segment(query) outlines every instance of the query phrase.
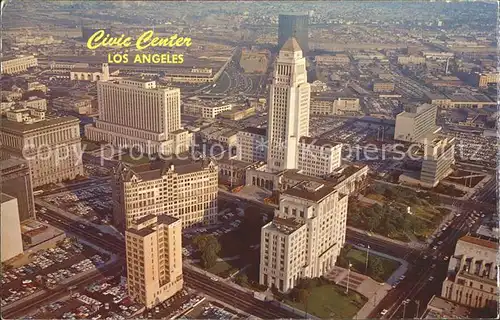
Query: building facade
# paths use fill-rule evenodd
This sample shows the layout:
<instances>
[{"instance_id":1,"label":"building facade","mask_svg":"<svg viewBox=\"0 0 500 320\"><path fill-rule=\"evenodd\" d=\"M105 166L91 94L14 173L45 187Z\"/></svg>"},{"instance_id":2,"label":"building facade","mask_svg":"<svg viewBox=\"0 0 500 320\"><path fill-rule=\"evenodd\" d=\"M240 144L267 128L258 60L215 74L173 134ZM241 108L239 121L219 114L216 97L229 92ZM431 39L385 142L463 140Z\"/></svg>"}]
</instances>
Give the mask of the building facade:
<instances>
[{"instance_id":1,"label":"building facade","mask_svg":"<svg viewBox=\"0 0 500 320\"><path fill-rule=\"evenodd\" d=\"M2 263L23 253L23 246L19 216L17 199L4 193L0 193L1 201L1 209L0 213L1 221L1 261Z\"/></svg>"},{"instance_id":2,"label":"building facade","mask_svg":"<svg viewBox=\"0 0 500 320\"><path fill-rule=\"evenodd\" d=\"M187 103L183 103L182 108L183 106L183 113L190 114L205 118L215 118L219 114L225 111L231 110L233 106L231 104L213 105L207 105L202 102L197 103L195 102L191 102Z\"/></svg>"},{"instance_id":3,"label":"building facade","mask_svg":"<svg viewBox=\"0 0 500 320\"><path fill-rule=\"evenodd\" d=\"M77 81L87 81L94 82L102 80L102 81L106 81L110 79L109 65L107 63L103 63L101 67L102 68L79 67L72 68L70 71L70 80Z\"/></svg>"},{"instance_id":4,"label":"building facade","mask_svg":"<svg viewBox=\"0 0 500 320\"><path fill-rule=\"evenodd\" d=\"M406 111L402 112L396 116L394 139L395 140L410 142L418 142L430 133L435 132L440 128L436 126L437 106L429 104L424 104L417 107L416 110Z\"/></svg>"},{"instance_id":5,"label":"building facade","mask_svg":"<svg viewBox=\"0 0 500 320\"><path fill-rule=\"evenodd\" d=\"M425 57L421 56L411 55L407 56L398 56L397 62L402 65L413 64L425 64L426 60L425 61Z\"/></svg>"},{"instance_id":6,"label":"building facade","mask_svg":"<svg viewBox=\"0 0 500 320\"><path fill-rule=\"evenodd\" d=\"M373 83L373 91L376 92L393 92L395 88L394 83L391 82L377 81Z\"/></svg>"},{"instance_id":7,"label":"building facade","mask_svg":"<svg viewBox=\"0 0 500 320\"><path fill-rule=\"evenodd\" d=\"M421 185L429 187L435 187L440 181L446 177L453 171L452 167L455 163L455 138L449 138L433 136L424 140L424 145L425 151L420 176Z\"/></svg>"},{"instance_id":8,"label":"building facade","mask_svg":"<svg viewBox=\"0 0 500 320\"><path fill-rule=\"evenodd\" d=\"M170 298L183 289L182 254L182 224L180 220L166 215L157 216L149 215L142 218L135 220L125 232L126 240L127 275L127 285L129 296L143 304L149 309Z\"/></svg>"},{"instance_id":9,"label":"building facade","mask_svg":"<svg viewBox=\"0 0 500 320\"><path fill-rule=\"evenodd\" d=\"M331 173L341 165L341 158L342 144L330 142L326 140L307 137L303 137L300 139L298 159L298 168L303 174L320 177L328 175Z\"/></svg>"},{"instance_id":10,"label":"building facade","mask_svg":"<svg viewBox=\"0 0 500 320\"><path fill-rule=\"evenodd\" d=\"M3 188L3 192L8 195L17 199L17 204L20 223L26 220L35 218L35 209L31 173L28 162L17 158L8 158L10 159L0 160L0 166L1 174L0 179L2 182Z\"/></svg>"},{"instance_id":11,"label":"building facade","mask_svg":"<svg viewBox=\"0 0 500 320\"><path fill-rule=\"evenodd\" d=\"M33 56L19 56L21 57L6 58L1 61L1 74L16 74L26 72L29 68L38 66L37 58Z\"/></svg>"},{"instance_id":12,"label":"building facade","mask_svg":"<svg viewBox=\"0 0 500 320\"><path fill-rule=\"evenodd\" d=\"M492 73L487 73L479 74L477 78L478 78L477 85L478 87L483 88L488 87L489 84L498 84L500 81L500 74L496 72L490 72Z\"/></svg>"},{"instance_id":13,"label":"building facade","mask_svg":"<svg viewBox=\"0 0 500 320\"><path fill-rule=\"evenodd\" d=\"M307 53L309 51L308 38L308 31L309 15L291 14L279 14L278 41L278 49L281 50L284 44L292 37L296 38L299 45L303 52L303 53Z\"/></svg>"},{"instance_id":14,"label":"building facade","mask_svg":"<svg viewBox=\"0 0 500 320\"><path fill-rule=\"evenodd\" d=\"M179 138L175 137L177 133L184 135L192 135L186 131L177 131L181 129L180 110L180 90L176 88L158 88L156 82L140 79L129 80L123 79L115 81L99 81L97 86L99 113L99 119L95 123L85 126L85 134L88 139L96 141L105 141L119 148L126 149L133 148L138 149L144 154L153 154L160 153L166 155L182 153L188 150L191 145L175 145L175 141L183 140L191 142L193 138L187 137Z\"/></svg>"},{"instance_id":15,"label":"building facade","mask_svg":"<svg viewBox=\"0 0 500 320\"><path fill-rule=\"evenodd\" d=\"M273 81L270 88L269 110L268 117L268 147L267 160L268 168L272 171L278 171L297 168L298 164L298 143L300 137L309 135L310 86L307 82L306 62L298 43L294 38L289 38L280 51L274 67L274 72Z\"/></svg>"},{"instance_id":16,"label":"building facade","mask_svg":"<svg viewBox=\"0 0 500 320\"><path fill-rule=\"evenodd\" d=\"M261 238L261 250L259 283L270 287L274 285L279 291L286 292L296 286L300 278L310 278L322 276L334 267L338 255L345 242L346 221L348 196L340 193L333 187L310 181L305 181L284 191L280 196L279 209L276 210L274 220L262 227Z\"/></svg>"},{"instance_id":17,"label":"building facade","mask_svg":"<svg viewBox=\"0 0 500 320\"><path fill-rule=\"evenodd\" d=\"M212 160L200 160L195 162L179 160L170 164L160 161L134 167L121 164L116 168L112 180L113 218L115 225L120 228L129 228L133 220L149 215L158 215L167 214L181 220L183 227L212 224L217 222L218 209L217 205L218 185L218 167Z\"/></svg>"},{"instance_id":18,"label":"building facade","mask_svg":"<svg viewBox=\"0 0 500 320\"><path fill-rule=\"evenodd\" d=\"M264 161L266 160L267 150L267 144L266 129L253 127L249 127L237 133L237 159L241 161L251 162Z\"/></svg>"},{"instance_id":19,"label":"building facade","mask_svg":"<svg viewBox=\"0 0 500 320\"><path fill-rule=\"evenodd\" d=\"M65 180L73 179L84 174L82 156L79 119L71 116L55 118L33 118L33 112L30 117L24 113L19 117L1 120L0 135L2 145L1 152L2 159L15 157L27 160L31 171L32 183L33 188L51 183L58 183Z\"/></svg>"},{"instance_id":20,"label":"building facade","mask_svg":"<svg viewBox=\"0 0 500 320\"><path fill-rule=\"evenodd\" d=\"M497 286L498 276L498 243L490 240L475 237L467 235L459 239L456 245L454 254L450 259L448 267L448 274L442 286L442 297L469 307L478 308L488 307L497 310L499 295L499 290Z\"/></svg>"}]
</instances>

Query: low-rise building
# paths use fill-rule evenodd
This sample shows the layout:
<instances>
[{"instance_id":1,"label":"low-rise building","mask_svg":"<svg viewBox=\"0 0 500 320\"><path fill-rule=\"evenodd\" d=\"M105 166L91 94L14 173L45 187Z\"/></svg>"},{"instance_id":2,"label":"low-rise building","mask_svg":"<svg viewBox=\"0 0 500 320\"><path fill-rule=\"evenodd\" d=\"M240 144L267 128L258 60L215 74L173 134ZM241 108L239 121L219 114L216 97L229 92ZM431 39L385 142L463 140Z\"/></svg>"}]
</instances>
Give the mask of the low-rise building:
<instances>
[{"instance_id":1,"label":"low-rise building","mask_svg":"<svg viewBox=\"0 0 500 320\"><path fill-rule=\"evenodd\" d=\"M38 66L37 58L31 54L30 56L26 56L12 57L3 58L1 62L1 74L18 74L27 71L29 68Z\"/></svg>"},{"instance_id":2,"label":"low-rise building","mask_svg":"<svg viewBox=\"0 0 500 320\"><path fill-rule=\"evenodd\" d=\"M265 128L248 127L237 133L237 159L242 161L251 162L265 161L267 157L267 136Z\"/></svg>"},{"instance_id":3,"label":"low-rise building","mask_svg":"<svg viewBox=\"0 0 500 320\"><path fill-rule=\"evenodd\" d=\"M105 81L110 79L109 65L107 63L103 63L101 68L84 67L75 67L70 70L70 80L77 81L85 81L96 82L101 80Z\"/></svg>"},{"instance_id":4,"label":"low-rise building","mask_svg":"<svg viewBox=\"0 0 500 320\"><path fill-rule=\"evenodd\" d=\"M394 83L385 81L375 81L373 84L373 91L376 92L390 92L394 91L395 88Z\"/></svg>"},{"instance_id":5,"label":"low-rise building","mask_svg":"<svg viewBox=\"0 0 500 320\"><path fill-rule=\"evenodd\" d=\"M348 55L344 54L337 54L335 55L320 55L315 57L315 61L317 65L343 65L348 64L350 63L350 59Z\"/></svg>"},{"instance_id":6,"label":"low-rise building","mask_svg":"<svg viewBox=\"0 0 500 320\"><path fill-rule=\"evenodd\" d=\"M246 118L251 116L255 114L255 107L253 106L239 106L226 111L220 113L219 115L221 118L230 119L228 120L238 121Z\"/></svg>"},{"instance_id":7,"label":"low-rise building","mask_svg":"<svg viewBox=\"0 0 500 320\"><path fill-rule=\"evenodd\" d=\"M360 103L358 98L342 98L338 97L333 103L333 114L335 115L339 115L357 113L360 111Z\"/></svg>"},{"instance_id":8,"label":"low-rise building","mask_svg":"<svg viewBox=\"0 0 500 320\"><path fill-rule=\"evenodd\" d=\"M500 81L500 73L496 72L491 72L489 73L482 73L477 75L477 86L481 88L486 88L489 84L493 84L497 85Z\"/></svg>"},{"instance_id":9,"label":"low-rise building","mask_svg":"<svg viewBox=\"0 0 500 320\"><path fill-rule=\"evenodd\" d=\"M22 85L22 89L23 89L26 91L40 91L44 93L47 93L47 86L37 81L27 81Z\"/></svg>"},{"instance_id":10,"label":"low-rise building","mask_svg":"<svg viewBox=\"0 0 500 320\"><path fill-rule=\"evenodd\" d=\"M92 106L92 99L88 98L84 98L72 97L67 96L65 97L60 97L53 100L53 106L55 109L73 112L84 115L85 114L89 114L93 113Z\"/></svg>"},{"instance_id":11,"label":"low-rise building","mask_svg":"<svg viewBox=\"0 0 500 320\"><path fill-rule=\"evenodd\" d=\"M462 305L477 308L492 308L497 311L499 295L498 282L498 242L468 235L459 239L456 245L454 253L449 262L447 278L443 281L441 296L446 299L456 302Z\"/></svg>"},{"instance_id":12,"label":"low-rise building","mask_svg":"<svg viewBox=\"0 0 500 320\"><path fill-rule=\"evenodd\" d=\"M212 104L208 104L202 101L198 101L194 102L187 102L182 104L183 113L197 116L205 118L214 118L222 112L231 110L234 106L231 104L218 104L214 105Z\"/></svg>"},{"instance_id":13,"label":"low-rise building","mask_svg":"<svg viewBox=\"0 0 500 320\"><path fill-rule=\"evenodd\" d=\"M402 65L413 64L425 64L426 61L425 58L426 57L414 55L410 55L408 56L398 56L397 62Z\"/></svg>"},{"instance_id":14,"label":"low-rise building","mask_svg":"<svg viewBox=\"0 0 500 320\"><path fill-rule=\"evenodd\" d=\"M326 176L330 174L341 165L341 158L342 144L326 140L307 137L302 137L299 141L298 167L303 174L321 177Z\"/></svg>"},{"instance_id":15,"label":"low-rise building","mask_svg":"<svg viewBox=\"0 0 500 320\"><path fill-rule=\"evenodd\" d=\"M35 97L31 97L27 100L18 102L20 105L26 108L32 109L40 111L46 111L47 109L47 100L42 98Z\"/></svg>"},{"instance_id":16,"label":"low-rise building","mask_svg":"<svg viewBox=\"0 0 500 320\"><path fill-rule=\"evenodd\" d=\"M465 306L438 296L433 296L429 302L427 306L426 310L422 316L422 319L467 319L471 318L471 308Z\"/></svg>"}]
</instances>

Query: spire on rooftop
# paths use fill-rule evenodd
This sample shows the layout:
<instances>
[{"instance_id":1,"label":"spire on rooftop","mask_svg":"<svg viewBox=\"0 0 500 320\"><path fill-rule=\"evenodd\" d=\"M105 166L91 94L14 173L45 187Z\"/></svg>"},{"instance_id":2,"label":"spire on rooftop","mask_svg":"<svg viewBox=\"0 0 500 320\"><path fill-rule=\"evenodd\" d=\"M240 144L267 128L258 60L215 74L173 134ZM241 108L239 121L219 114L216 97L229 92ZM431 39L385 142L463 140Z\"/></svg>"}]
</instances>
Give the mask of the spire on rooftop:
<instances>
[{"instance_id":1,"label":"spire on rooftop","mask_svg":"<svg viewBox=\"0 0 500 320\"><path fill-rule=\"evenodd\" d=\"M281 51L285 51L292 52L302 51L297 41L294 37L290 37L284 44L281 49Z\"/></svg>"}]
</instances>

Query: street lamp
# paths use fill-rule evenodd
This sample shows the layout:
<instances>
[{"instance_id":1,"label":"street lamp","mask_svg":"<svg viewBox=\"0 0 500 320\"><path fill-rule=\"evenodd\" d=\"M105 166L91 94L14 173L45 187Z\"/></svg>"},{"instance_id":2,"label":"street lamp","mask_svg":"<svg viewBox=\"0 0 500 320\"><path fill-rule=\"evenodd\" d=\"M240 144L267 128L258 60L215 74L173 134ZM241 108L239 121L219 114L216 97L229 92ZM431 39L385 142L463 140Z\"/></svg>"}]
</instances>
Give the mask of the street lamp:
<instances>
[{"instance_id":1,"label":"street lamp","mask_svg":"<svg viewBox=\"0 0 500 320\"><path fill-rule=\"evenodd\" d=\"M352 265L349 260L348 268L347 283L346 292L344 293L348 294L349 289L350 275L350 270L352 266Z\"/></svg>"},{"instance_id":2,"label":"street lamp","mask_svg":"<svg viewBox=\"0 0 500 320\"><path fill-rule=\"evenodd\" d=\"M407 301L403 301L403 314L402 319L405 319L405 315L406 309Z\"/></svg>"},{"instance_id":3,"label":"street lamp","mask_svg":"<svg viewBox=\"0 0 500 320\"><path fill-rule=\"evenodd\" d=\"M368 265L369 253L370 247L371 246L367 245L367 249L366 260L365 270L365 274L367 274Z\"/></svg>"},{"instance_id":4,"label":"street lamp","mask_svg":"<svg viewBox=\"0 0 500 320\"><path fill-rule=\"evenodd\" d=\"M415 302L417 305L416 313L416 317L414 317L418 319L419 317L419 308L420 302L421 301L417 300Z\"/></svg>"}]
</instances>

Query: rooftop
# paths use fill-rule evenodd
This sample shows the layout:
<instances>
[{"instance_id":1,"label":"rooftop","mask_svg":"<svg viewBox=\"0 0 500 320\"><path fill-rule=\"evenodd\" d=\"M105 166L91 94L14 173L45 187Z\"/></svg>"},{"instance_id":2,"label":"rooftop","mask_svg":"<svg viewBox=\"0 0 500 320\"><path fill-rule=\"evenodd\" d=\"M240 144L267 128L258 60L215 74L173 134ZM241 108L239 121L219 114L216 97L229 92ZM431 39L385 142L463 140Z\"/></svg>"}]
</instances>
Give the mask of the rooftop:
<instances>
[{"instance_id":1,"label":"rooftop","mask_svg":"<svg viewBox=\"0 0 500 320\"><path fill-rule=\"evenodd\" d=\"M40 129L44 129L51 126L56 126L73 122L78 123L81 121L77 118L72 116L64 116L66 117L48 118L34 123L28 124L20 122L12 121L8 120L5 118L1 118L0 121L1 131L12 131L18 133L27 133L31 131L35 131Z\"/></svg>"},{"instance_id":2,"label":"rooftop","mask_svg":"<svg viewBox=\"0 0 500 320\"><path fill-rule=\"evenodd\" d=\"M341 143L334 142L330 140L314 138L310 137L301 137L299 141L299 142L307 144L311 144L316 146L331 147L329 148L334 147L341 144Z\"/></svg>"},{"instance_id":3,"label":"rooftop","mask_svg":"<svg viewBox=\"0 0 500 320\"><path fill-rule=\"evenodd\" d=\"M12 169L18 168L25 167L28 165L24 160L16 158L8 158L10 159L1 160L0 163L0 169L2 173L10 171Z\"/></svg>"},{"instance_id":4,"label":"rooftop","mask_svg":"<svg viewBox=\"0 0 500 320\"><path fill-rule=\"evenodd\" d=\"M458 240L470 243L484 247L498 250L498 243L491 241L475 237L469 236L465 236L461 238Z\"/></svg>"},{"instance_id":5,"label":"rooftop","mask_svg":"<svg viewBox=\"0 0 500 320\"><path fill-rule=\"evenodd\" d=\"M247 132L252 134L266 136L267 132L266 128L248 127L246 128L241 131L246 132Z\"/></svg>"},{"instance_id":6,"label":"rooftop","mask_svg":"<svg viewBox=\"0 0 500 320\"><path fill-rule=\"evenodd\" d=\"M293 52L302 51L297 41L294 37L291 37L285 42L280 51L284 51Z\"/></svg>"},{"instance_id":7,"label":"rooftop","mask_svg":"<svg viewBox=\"0 0 500 320\"><path fill-rule=\"evenodd\" d=\"M446 318L450 319L459 318L469 318L471 310L467 307L446 299L441 297L434 296L429 303L427 311L425 313L424 319L439 319Z\"/></svg>"},{"instance_id":8,"label":"rooftop","mask_svg":"<svg viewBox=\"0 0 500 320\"><path fill-rule=\"evenodd\" d=\"M137 175L140 178L145 181L159 179L164 175L167 170L169 170L171 165L173 165L173 172L180 174L188 174L206 169L213 162L206 159L193 161L190 157L180 156L167 161L159 160L151 161L151 162L134 166L130 166L122 163L122 165L118 167L118 171L122 173L124 181L129 181L133 174Z\"/></svg>"},{"instance_id":9,"label":"rooftop","mask_svg":"<svg viewBox=\"0 0 500 320\"><path fill-rule=\"evenodd\" d=\"M288 218L274 217L273 221L272 222L272 226L278 230L279 231L288 235L294 232L304 225L301 223L294 218Z\"/></svg>"},{"instance_id":10,"label":"rooftop","mask_svg":"<svg viewBox=\"0 0 500 320\"><path fill-rule=\"evenodd\" d=\"M9 201L13 199L17 199L4 193L2 193L0 194L1 202L2 203Z\"/></svg>"}]
</instances>

